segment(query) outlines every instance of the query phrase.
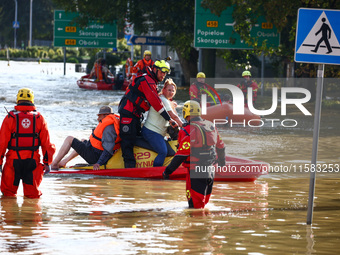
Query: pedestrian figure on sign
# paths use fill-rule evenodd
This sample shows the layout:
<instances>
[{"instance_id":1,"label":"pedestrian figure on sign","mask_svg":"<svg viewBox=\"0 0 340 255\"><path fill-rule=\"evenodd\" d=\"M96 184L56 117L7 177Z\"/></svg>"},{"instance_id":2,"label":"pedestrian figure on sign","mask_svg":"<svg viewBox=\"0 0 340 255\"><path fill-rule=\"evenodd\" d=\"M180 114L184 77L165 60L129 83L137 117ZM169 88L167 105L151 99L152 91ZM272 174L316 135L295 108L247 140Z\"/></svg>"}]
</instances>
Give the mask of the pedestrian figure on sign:
<instances>
[{"instance_id":1,"label":"pedestrian figure on sign","mask_svg":"<svg viewBox=\"0 0 340 255\"><path fill-rule=\"evenodd\" d=\"M317 52L320 45L323 41L324 41L328 50L329 51L325 54L328 54L332 52L332 49L328 40L329 39L331 38L331 30L329 26L325 23L326 19L324 18L322 18L322 21L323 23L320 29L320 30L315 33L316 37L322 30L322 36L320 40L318 42L314 50L311 50L311 51L316 53Z\"/></svg>"}]
</instances>

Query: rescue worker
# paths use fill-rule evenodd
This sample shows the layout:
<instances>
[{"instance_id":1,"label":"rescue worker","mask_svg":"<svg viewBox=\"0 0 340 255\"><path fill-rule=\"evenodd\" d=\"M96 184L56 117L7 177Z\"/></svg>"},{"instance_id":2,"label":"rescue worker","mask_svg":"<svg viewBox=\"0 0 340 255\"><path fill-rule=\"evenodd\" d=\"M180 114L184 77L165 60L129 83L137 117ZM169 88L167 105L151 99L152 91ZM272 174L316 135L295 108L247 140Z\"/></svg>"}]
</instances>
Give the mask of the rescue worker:
<instances>
[{"instance_id":1,"label":"rescue worker","mask_svg":"<svg viewBox=\"0 0 340 255\"><path fill-rule=\"evenodd\" d=\"M171 174L182 164L183 166L187 168L186 185L186 194L189 206L189 208L204 208L208 202L212 191L214 175L217 164L220 166L225 166L225 146L217 130L214 126L212 122L201 119L201 109L199 103L193 100L185 101L183 108L183 117L187 122L180 131L178 138L179 145L178 150L171 162L166 168L163 174L164 179L169 179Z\"/></svg>"},{"instance_id":2,"label":"rescue worker","mask_svg":"<svg viewBox=\"0 0 340 255\"><path fill-rule=\"evenodd\" d=\"M119 124L119 115L113 113L112 108L108 106L104 106L100 108L97 119L99 123L90 136L89 140L83 140L81 141L71 136L67 137L54 160L51 166L53 170L57 170L61 167L65 167L68 162L79 155L88 163L93 165L93 170L99 170L101 165L107 164L106 163L120 147ZM75 150L68 156L64 159L63 158L69 151L72 147Z\"/></svg>"},{"instance_id":3,"label":"rescue worker","mask_svg":"<svg viewBox=\"0 0 340 255\"><path fill-rule=\"evenodd\" d=\"M49 133L46 122L41 114L37 112L34 103L34 95L32 90L28 88L23 88L18 91L15 110L9 112L3 121L0 132L1 141L0 146L0 168L1 170L4 157L6 152L6 162L2 171L1 184L1 191L4 196L15 197L21 179L23 186L24 196L30 198L39 198L42 194L39 188L43 178L44 173L50 172L50 167L55 151L55 145L51 143ZM39 151L40 146L42 150L43 164L41 163ZM8 149L7 154L5 149Z\"/></svg>"},{"instance_id":4,"label":"rescue worker","mask_svg":"<svg viewBox=\"0 0 340 255\"><path fill-rule=\"evenodd\" d=\"M120 101L118 111L120 114L120 130L122 154L124 161L125 168L134 168L136 165L133 149L136 141L136 137L140 135L142 118L143 118L143 113L149 110L151 106L166 120L170 122L170 126L177 122L173 121L165 108L157 92L157 84L165 79L166 74L170 72L170 64L164 60L157 60L152 68L147 67L147 74L145 74L138 76L134 80L129 86L125 94Z\"/></svg>"},{"instance_id":5,"label":"rescue worker","mask_svg":"<svg viewBox=\"0 0 340 255\"><path fill-rule=\"evenodd\" d=\"M196 76L196 81L191 85L189 89L190 99L199 102L201 102L201 96L202 94L206 94L207 96L207 100L213 102L213 105L217 104L215 97L216 92L214 88L206 83L205 82L206 77L205 73L201 72L198 72Z\"/></svg>"},{"instance_id":6,"label":"rescue worker","mask_svg":"<svg viewBox=\"0 0 340 255\"><path fill-rule=\"evenodd\" d=\"M129 80L132 76L133 67L133 63L131 59L132 58L128 58L126 61L125 68L125 73L126 79L128 79Z\"/></svg>"},{"instance_id":7,"label":"rescue worker","mask_svg":"<svg viewBox=\"0 0 340 255\"><path fill-rule=\"evenodd\" d=\"M101 63L102 78L105 82L105 83L109 84L113 83L113 79L109 78L108 76L114 77L112 76L114 76L109 69L106 64L106 60L102 58Z\"/></svg>"},{"instance_id":8,"label":"rescue worker","mask_svg":"<svg viewBox=\"0 0 340 255\"><path fill-rule=\"evenodd\" d=\"M152 61L151 56L151 51L147 50L145 50L143 55L143 59L139 60L134 66L132 72L132 81L138 76L143 74L146 73L147 73L147 67L151 67L150 68L154 65L154 61Z\"/></svg>"},{"instance_id":9,"label":"rescue worker","mask_svg":"<svg viewBox=\"0 0 340 255\"><path fill-rule=\"evenodd\" d=\"M91 78L96 79L96 81L100 81L103 80L102 69L102 68L101 64L103 59L101 58L100 58L96 60L92 69L89 76Z\"/></svg>"},{"instance_id":10,"label":"rescue worker","mask_svg":"<svg viewBox=\"0 0 340 255\"><path fill-rule=\"evenodd\" d=\"M248 94L247 90L250 86L251 87L253 91L252 93L252 97L253 105L256 101L257 97L258 86L255 82L250 79L251 75L250 71L247 70L242 73L242 76L244 79L241 83L237 85L242 91L244 95L245 105L246 107L248 104L248 99L247 94Z\"/></svg>"}]
</instances>

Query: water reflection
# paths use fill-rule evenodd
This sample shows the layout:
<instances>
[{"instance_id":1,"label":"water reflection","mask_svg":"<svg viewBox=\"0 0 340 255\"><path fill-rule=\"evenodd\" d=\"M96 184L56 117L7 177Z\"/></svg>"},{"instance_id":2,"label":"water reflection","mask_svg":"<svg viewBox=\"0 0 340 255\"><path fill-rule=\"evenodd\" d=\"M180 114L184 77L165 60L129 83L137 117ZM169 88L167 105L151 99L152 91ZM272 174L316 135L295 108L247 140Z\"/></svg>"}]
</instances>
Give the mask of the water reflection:
<instances>
[{"instance_id":1,"label":"water reflection","mask_svg":"<svg viewBox=\"0 0 340 255\"><path fill-rule=\"evenodd\" d=\"M19 195L17 199L8 200L1 198L0 253L41 254L137 254L144 253L165 254L197 254L201 253L218 254L337 254L340 234L340 196L339 173L333 179L328 175L317 175L313 226L306 226L307 202L309 183L309 176L299 176L295 174L270 174L253 183L215 183L212 197L206 210L188 210L185 195L185 183L178 181L141 181L110 179L80 178L44 178L41 187L43 194L39 200L28 200ZM88 138L92 127L96 125L96 114L100 105L109 104L116 110L122 93L79 90L75 82L78 74L72 73L65 77L55 72L34 72L35 64L25 65L20 63L11 70L2 65L0 60L0 64L4 71L0 84L0 102L10 110L15 102L15 95L20 87L31 87L34 91L38 108L46 119L51 133L51 139L59 148L66 135L75 135L81 138ZM305 117L298 120L300 125L297 129L274 128L221 128L221 134L227 146L227 152L236 156L262 160L274 165L310 162L312 142L312 118ZM328 163L340 164L339 128L340 120L338 111L323 110L320 136L318 161ZM180 89L177 95L180 106L187 98L187 91ZM0 119L4 118L6 113L3 109L0 113ZM17 71L23 72L18 76Z\"/></svg>"},{"instance_id":2,"label":"water reflection","mask_svg":"<svg viewBox=\"0 0 340 255\"><path fill-rule=\"evenodd\" d=\"M0 249L0 251L3 249L13 253L26 252L35 250L38 245L39 247L39 242L35 236L43 236L44 230L42 227L43 221L41 207L39 199L25 199L21 202L20 199L13 198L1 197L0 201L1 205L1 234L4 247Z\"/></svg>"}]
</instances>

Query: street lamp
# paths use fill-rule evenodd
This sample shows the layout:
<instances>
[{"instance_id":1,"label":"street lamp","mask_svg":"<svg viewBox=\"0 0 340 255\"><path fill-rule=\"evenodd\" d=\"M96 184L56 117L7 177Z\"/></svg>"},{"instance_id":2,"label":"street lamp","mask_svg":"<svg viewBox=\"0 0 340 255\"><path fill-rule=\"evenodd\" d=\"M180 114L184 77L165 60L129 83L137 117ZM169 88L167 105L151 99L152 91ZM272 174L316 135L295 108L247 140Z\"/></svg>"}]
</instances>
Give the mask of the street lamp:
<instances>
[{"instance_id":1,"label":"street lamp","mask_svg":"<svg viewBox=\"0 0 340 255\"><path fill-rule=\"evenodd\" d=\"M31 47L32 45L32 14L33 4L33 0L30 0L30 19L29 34L29 39L28 46Z\"/></svg>"},{"instance_id":2,"label":"street lamp","mask_svg":"<svg viewBox=\"0 0 340 255\"><path fill-rule=\"evenodd\" d=\"M14 29L14 48L16 48L16 38L17 22L17 0L13 0L15 1L15 21L13 25Z\"/></svg>"}]
</instances>

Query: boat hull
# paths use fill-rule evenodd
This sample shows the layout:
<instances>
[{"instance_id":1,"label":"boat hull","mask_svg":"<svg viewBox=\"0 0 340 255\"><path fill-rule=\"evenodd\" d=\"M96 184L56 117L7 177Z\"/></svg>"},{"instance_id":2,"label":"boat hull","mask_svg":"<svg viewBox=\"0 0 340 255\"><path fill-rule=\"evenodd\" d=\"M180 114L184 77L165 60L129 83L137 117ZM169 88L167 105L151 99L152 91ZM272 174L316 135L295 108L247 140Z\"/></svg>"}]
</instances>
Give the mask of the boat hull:
<instances>
[{"instance_id":1,"label":"boat hull","mask_svg":"<svg viewBox=\"0 0 340 255\"><path fill-rule=\"evenodd\" d=\"M52 176L67 176L72 177L87 176L87 175L100 177L115 178L142 179L163 179L162 174L166 167L153 167L131 168L123 168L107 169L93 170L91 165L84 167L72 168L66 169L62 169L58 171L51 171L49 175ZM261 176L267 174L269 164L264 162L240 158L230 156L226 156L226 166L215 171L215 181L228 182L252 182ZM186 168L180 166L170 177L171 180L185 180L187 172Z\"/></svg>"},{"instance_id":2,"label":"boat hull","mask_svg":"<svg viewBox=\"0 0 340 255\"><path fill-rule=\"evenodd\" d=\"M259 125L261 120L260 116L253 114L246 106L244 109L244 114L242 115L234 115L233 112L233 107L232 103L228 103L224 102L222 105L220 104L207 107L207 111L206 114L202 114L202 118L213 122L220 123L224 123L222 122L228 120L228 123L232 125L234 123L244 123L246 126L248 122L251 121L251 125Z\"/></svg>"},{"instance_id":3,"label":"boat hull","mask_svg":"<svg viewBox=\"0 0 340 255\"><path fill-rule=\"evenodd\" d=\"M87 76L82 76L81 79L77 80L77 84L79 88L91 90L120 90L125 91L127 88L129 84L130 83L126 80L124 80L124 82L121 88L117 88L115 85L115 81L114 80L112 81L114 82L109 84L103 81L95 81L94 79L90 79L88 74Z\"/></svg>"}]
</instances>

